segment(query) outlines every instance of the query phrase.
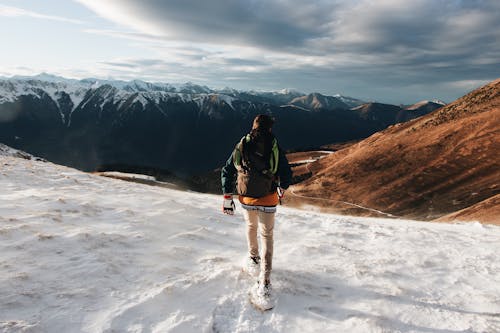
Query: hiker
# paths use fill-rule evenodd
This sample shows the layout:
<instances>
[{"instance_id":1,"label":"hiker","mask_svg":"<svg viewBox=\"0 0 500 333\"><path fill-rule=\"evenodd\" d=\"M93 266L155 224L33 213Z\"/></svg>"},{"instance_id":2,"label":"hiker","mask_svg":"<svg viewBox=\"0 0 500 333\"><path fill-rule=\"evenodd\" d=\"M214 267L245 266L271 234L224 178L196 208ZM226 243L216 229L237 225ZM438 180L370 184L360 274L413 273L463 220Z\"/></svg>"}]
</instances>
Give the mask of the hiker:
<instances>
[{"instance_id":1,"label":"hiker","mask_svg":"<svg viewBox=\"0 0 500 333\"><path fill-rule=\"evenodd\" d=\"M235 206L233 199L233 195L235 180L238 197L244 212L247 228L248 256L245 263L245 269L249 274L259 277L255 287L260 295L269 296L271 292L270 276L272 267L273 245L273 232L276 208L284 192L290 185L292 173L284 152L280 149L272 132L273 118L267 115L259 115L254 119L251 131L239 141L222 170L221 175L222 187L224 195L223 212L230 215L234 214ZM263 255L262 260L259 254L257 234L259 228Z\"/></svg>"}]
</instances>

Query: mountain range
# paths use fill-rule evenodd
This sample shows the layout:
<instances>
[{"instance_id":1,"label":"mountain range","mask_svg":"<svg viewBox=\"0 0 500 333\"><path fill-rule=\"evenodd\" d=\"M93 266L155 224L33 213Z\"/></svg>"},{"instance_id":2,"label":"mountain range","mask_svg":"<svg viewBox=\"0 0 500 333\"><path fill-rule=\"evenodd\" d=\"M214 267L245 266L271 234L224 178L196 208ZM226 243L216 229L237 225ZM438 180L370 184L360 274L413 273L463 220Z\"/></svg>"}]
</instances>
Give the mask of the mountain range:
<instances>
[{"instance_id":1,"label":"mountain range","mask_svg":"<svg viewBox=\"0 0 500 333\"><path fill-rule=\"evenodd\" d=\"M168 169L177 173L190 174L208 171L223 164L235 144L250 128L252 119L259 113L270 114L276 118L275 132L283 149L304 149L331 143L362 139L393 124L415 118L444 105L427 101L408 107L364 102L358 99L339 95L327 96L317 93L306 94L288 89L273 92L243 91L227 88L218 90L190 83L177 85L139 81L120 81L89 79L80 80L66 79L46 74L33 77L19 77L0 79L0 141L9 145L55 162L89 171L104 169L109 165L123 164Z\"/></svg>"}]
</instances>

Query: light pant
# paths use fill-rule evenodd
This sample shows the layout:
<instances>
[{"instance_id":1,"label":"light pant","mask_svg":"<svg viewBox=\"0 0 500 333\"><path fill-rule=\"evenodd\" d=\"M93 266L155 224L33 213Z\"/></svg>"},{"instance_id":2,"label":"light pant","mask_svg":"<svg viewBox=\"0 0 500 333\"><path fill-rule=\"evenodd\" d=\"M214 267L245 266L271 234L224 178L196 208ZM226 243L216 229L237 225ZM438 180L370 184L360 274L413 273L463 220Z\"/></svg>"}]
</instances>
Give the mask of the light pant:
<instances>
[{"instance_id":1,"label":"light pant","mask_svg":"<svg viewBox=\"0 0 500 333\"><path fill-rule=\"evenodd\" d=\"M259 252L257 236L257 231L260 227L260 233L262 249L261 272L260 279L263 281L269 281L272 268L273 246L273 233L275 217L275 213L268 213L257 210L244 210L244 217L247 223L247 238L249 253L251 257L259 256Z\"/></svg>"}]
</instances>

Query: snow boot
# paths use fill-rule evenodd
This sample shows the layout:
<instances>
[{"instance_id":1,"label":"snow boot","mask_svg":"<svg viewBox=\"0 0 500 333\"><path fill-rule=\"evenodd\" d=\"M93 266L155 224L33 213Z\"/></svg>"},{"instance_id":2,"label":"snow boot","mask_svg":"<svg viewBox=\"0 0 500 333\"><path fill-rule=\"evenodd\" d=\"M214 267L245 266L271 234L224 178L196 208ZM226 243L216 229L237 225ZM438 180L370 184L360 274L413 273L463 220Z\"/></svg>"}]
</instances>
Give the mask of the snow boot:
<instances>
[{"instance_id":1,"label":"snow boot","mask_svg":"<svg viewBox=\"0 0 500 333\"><path fill-rule=\"evenodd\" d=\"M272 286L270 282L268 281L261 283L259 280L256 285L256 294L260 297L271 297Z\"/></svg>"},{"instance_id":2,"label":"snow boot","mask_svg":"<svg viewBox=\"0 0 500 333\"><path fill-rule=\"evenodd\" d=\"M272 284L268 281L264 282L258 281L251 289L249 293L249 299L251 304L257 309L261 311L266 311L271 310L274 306L275 301L272 295Z\"/></svg>"},{"instance_id":3,"label":"snow boot","mask_svg":"<svg viewBox=\"0 0 500 333\"><path fill-rule=\"evenodd\" d=\"M258 276L260 272L260 264L261 260L259 256L255 256L255 257L250 256L246 258L244 266L244 271L245 271L250 275L254 277Z\"/></svg>"}]
</instances>

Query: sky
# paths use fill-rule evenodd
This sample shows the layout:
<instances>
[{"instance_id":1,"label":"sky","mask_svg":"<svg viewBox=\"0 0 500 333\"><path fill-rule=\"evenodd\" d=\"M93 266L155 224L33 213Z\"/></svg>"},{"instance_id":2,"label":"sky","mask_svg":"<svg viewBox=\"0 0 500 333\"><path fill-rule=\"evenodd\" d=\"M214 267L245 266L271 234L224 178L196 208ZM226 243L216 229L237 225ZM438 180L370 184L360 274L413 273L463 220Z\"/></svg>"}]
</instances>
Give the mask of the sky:
<instances>
[{"instance_id":1,"label":"sky","mask_svg":"<svg viewBox=\"0 0 500 333\"><path fill-rule=\"evenodd\" d=\"M338 93L358 98L397 104L408 104L424 99L439 99L450 102L475 88L500 77L500 1L496 0L300 0L105 0L0 0L0 76L33 75L43 72L74 78L139 79L154 82L179 83L191 82L215 88L231 87L237 89L273 90L292 88L306 93L315 92L331 95Z\"/></svg>"}]
</instances>

